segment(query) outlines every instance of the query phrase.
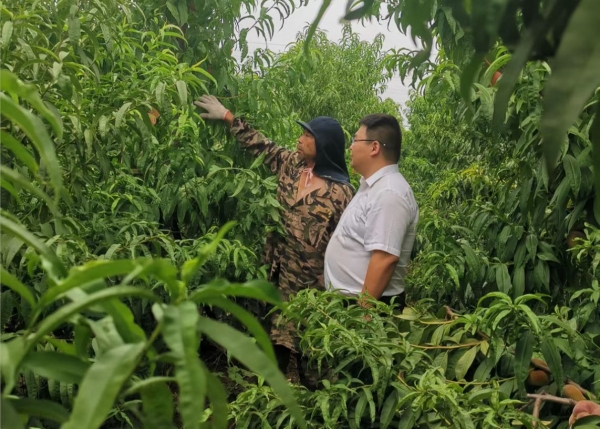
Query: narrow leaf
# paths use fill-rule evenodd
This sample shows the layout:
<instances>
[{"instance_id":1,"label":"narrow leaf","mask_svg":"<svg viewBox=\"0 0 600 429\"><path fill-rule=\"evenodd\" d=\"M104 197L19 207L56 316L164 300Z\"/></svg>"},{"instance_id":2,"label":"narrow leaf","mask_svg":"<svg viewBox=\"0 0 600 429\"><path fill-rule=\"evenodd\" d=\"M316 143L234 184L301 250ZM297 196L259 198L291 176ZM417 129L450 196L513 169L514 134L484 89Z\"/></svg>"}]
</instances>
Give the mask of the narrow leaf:
<instances>
[{"instance_id":1,"label":"narrow leaf","mask_svg":"<svg viewBox=\"0 0 600 429\"><path fill-rule=\"evenodd\" d=\"M189 300L199 303L203 303L205 299L208 299L215 296L240 297L257 299L275 305L281 304L281 298L277 289L270 283L264 280L257 280L241 284L234 284L215 282L210 283L195 291L190 296Z\"/></svg>"},{"instance_id":2,"label":"narrow leaf","mask_svg":"<svg viewBox=\"0 0 600 429\"><path fill-rule=\"evenodd\" d=\"M3 216L0 219L0 230L9 233L25 242L34 249L48 261L50 262L52 270L51 269L51 274L57 277L63 276L66 272L66 271L62 263L52 251L49 247L48 247L40 240L22 226Z\"/></svg>"},{"instance_id":3,"label":"narrow leaf","mask_svg":"<svg viewBox=\"0 0 600 429\"><path fill-rule=\"evenodd\" d=\"M173 395L166 383L164 381L147 385L141 389L141 396L143 407L144 419L144 428L149 429L168 429L174 427L173 422L174 407L173 404Z\"/></svg>"},{"instance_id":4,"label":"narrow leaf","mask_svg":"<svg viewBox=\"0 0 600 429\"><path fill-rule=\"evenodd\" d=\"M39 167L36 160L33 156L16 138L4 131L0 131L0 139L3 147L9 150L29 169L32 174L37 174Z\"/></svg>"},{"instance_id":5,"label":"narrow leaf","mask_svg":"<svg viewBox=\"0 0 600 429\"><path fill-rule=\"evenodd\" d=\"M57 403L49 400L38 400L26 398L21 398L17 399L8 399L9 402L17 413L25 415L51 420L59 423L63 423L67 421L69 417L69 413L64 407ZM5 426L3 423L2 427L15 427L10 425ZM4 405L1 410L4 414Z\"/></svg>"},{"instance_id":6,"label":"narrow leaf","mask_svg":"<svg viewBox=\"0 0 600 429\"><path fill-rule=\"evenodd\" d=\"M553 378L557 385L559 391L561 391L564 383L563 377L563 373L562 362L559 351L552 337L548 335L543 335L541 342L541 350L544 357L552 374Z\"/></svg>"},{"instance_id":7,"label":"narrow leaf","mask_svg":"<svg viewBox=\"0 0 600 429\"><path fill-rule=\"evenodd\" d=\"M549 171L554 167L560 151L561 144L566 140L568 130L578 117L587 101L600 83L600 46L597 42L600 38L600 27L597 20L600 15L600 2L596 0L581 0L571 17L564 31L557 51L552 63L552 73L549 77L544 90L544 96L542 100L543 113L540 124L540 132L542 139L544 152Z\"/></svg>"},{"instance_id":8,"label":"narrow leaf","mask_svg":"<svg viewBox=\"0 0 600 429\"><path fill-rule=\"evenodd\" d=\"M38 151L50 176L51 181L58 195L63 189L63 183L60 165L56 156L54 145L44 125L40 119L14 102L13 100L0 92L0 110L3 116L18 125L27 136ZM1 77L4 78L4 73Z\"/></svg>"},{"instance_id":9,"label":"narrow leaf","mask_svg":"<svg viewBox=\"0 0 600 429\"><path fill-rule=\"evenodd\" d=\"M463 380L465 376L472 365L479 349L479 347L476 346L472 347L457 361L455 369L455 377L457 381Z\"/></svg>"},{"instance_id":10,"label":"narrow leaf","mask_svg":"<svg viewBox=\"0 0 600 429\"><path fill-rule=\"evenodd\" d=\"M581 184L581 169L576 159L572 155L568 154L563 158L563 164L565 171L565 173L569 181L572 190L575 196L579 195L579 191Z\"/></svg>"},{"instance_id":11,"label":"narrow leaf","mask_svg":"<svg viewBox=\"0 0 600 429\"><path fill-rule=\"evenodd\" d=\"M35 298L32 289L22 283L2 266L0 266L0 280L1 284L8 287L25 299L31 306L35 306Z\"/></svg>"},{"instance_id":12,"label":"narrow leaf","mask_svg":"<svg viewBox=\"0 0 600 429\"><path fill-rule=\"evenodd\" d=\"M37 352L31 352L25 356L22 362L22 366L43 377L72 384L79 384L91 365L73 356L62 353L51 351L39 351Z\"/></svg>"},{"instance_id":13,"label":"narrow leaf","mask_svg":"<svg viewBox=\"0 0 600 429\"><path fill-rule=\"evenodd\" d=\"M531 331L524 331L521 335L516 344L514 365L516 378L519 388L525 391L525 381L528 375L530 363L532 357L535 338Z\"/></svg>"},{"instance_id":14,"label":"narrow leaf","mask_svg":"<svg viewBox=\"0 0 600 429\"><path fill-rule=\"evenodd\" d=\"M236 317L249 331L254 337L261 348L270 359L274 361L276 360L272 344L268 335L265 331L261 324L252 314L233 302L223 297L214 296L214 297L205 299L202 303L209 305L215 305Z\"/></svg>"},{"instance_id":15,"label":"narrow leaf","mask_svg":"<svg viewBox=\"0 0 600 429\"><path fill-rule=\"evenodd\" d=\"M194 303L187 301L178 306L167 306L164 310L164 339L171 350L175 360L175 375L179 388L179 407L185 427L191 429L198 428L204 409L204 403L207 387L207 382L205 374L201 366L198 355L198 350L200 343L200 337L197 331L197 325L199 318L199 311Z\"/></svg>"},{"instance_id":16,"label":"narrow leaf","mask_svg":"<svg viewBox=\"0 0 600 429\"><path fill-rule=\"evenodd\" d=\"M2 397L0 400L0 427L4 428L19 429L25 429L25 422L13 406L12 401L6 398Z\"/></svg>"},{"instance_id":17,"label":"narrow leaf","mask_svg":"<svg viewBox=\"0 0 600 429\"><path fill-rule=\"evenodd\" d=\"M268 382L284 403L289 408L290 412L295 418L300 427L306 428L306 424L303 415L294 398L294 396L285 379L274 362L273 362L253 343L251 339L228 325L205 318L200 318L198 325L199 331L226 349L232 356L252 371L261 376Z\"/></svg>"},{"instance_id":18,"label":"narrow leaf","mask_svg":"<svg viewBox=\"0 0 600 429\"><path fill-rule=\"evenodd\" d=\"M145 343L125 344L110 350L100 356L87 372L76 397L70 418L60 429L97 429L103 424L124 384L128 381L142 355Z\"/></svg>"}]
</instances>

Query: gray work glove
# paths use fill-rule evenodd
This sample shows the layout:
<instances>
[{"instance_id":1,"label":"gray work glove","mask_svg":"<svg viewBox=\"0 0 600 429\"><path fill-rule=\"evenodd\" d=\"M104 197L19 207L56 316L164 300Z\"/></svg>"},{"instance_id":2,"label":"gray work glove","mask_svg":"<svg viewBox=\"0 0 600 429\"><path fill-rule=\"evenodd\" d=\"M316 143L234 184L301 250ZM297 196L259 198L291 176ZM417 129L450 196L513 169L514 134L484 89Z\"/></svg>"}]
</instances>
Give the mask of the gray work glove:
<instances>
[{"instance_id":1,"label":"gray work glove","mask_svg":"<svg viewBox=\"0 0 600 429\"><path fill-rule=\"evenodd\" d=\"M194 102L195 105L207 111L206 113L200 113L200 115L203 119L224 120L228 110L219 102L215 96L209 95L202 95L199 100Z\"/></svg>"}]
</instances>

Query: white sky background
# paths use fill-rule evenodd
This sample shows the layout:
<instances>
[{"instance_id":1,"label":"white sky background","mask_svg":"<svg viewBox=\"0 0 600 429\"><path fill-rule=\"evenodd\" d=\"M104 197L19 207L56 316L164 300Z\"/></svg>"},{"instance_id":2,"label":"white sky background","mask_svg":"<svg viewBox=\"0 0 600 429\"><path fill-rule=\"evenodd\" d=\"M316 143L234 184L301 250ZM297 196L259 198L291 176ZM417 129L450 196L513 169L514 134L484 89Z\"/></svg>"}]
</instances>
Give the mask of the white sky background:
<instances>
[{"instance_id":1,"label":"white sky background","mask_svg":"<svg viewBox=\"0 0 600 429\"><path fill-rule=\"evenodd\" d=\"M285 51L286 45L296 41L297 34L314 21L322 4L322 0L312 0L307 5L297 8L285 22L282 29L278 13L274 11L273 17L275 25L275 33L272 40L267 42L253 31L248 34L247 40L249 48L249 56L257 48L268 48L273 51L278 52ZM384 50L404 48L413 49L417 48L409 36L401 34L393 23L387 29L387 22L376 23L376 21L366 22L363 27L359 22L352 21L352 30L359 35L361 39L372 42L375 37L380 33L384 35ZM319 28L325 31L331 41L338 42L342 36L342 25L339 20L345 15L346 0L333 0L320 23ZM388 82L387 89L382 95L383 98L390 98L399 103L403 111L408 97L408 86L403 85L399 77L395 76L392 80ZM405 81L407 85L410 84L410 76ZM239 60L240 52L235 52L236 56Z\"/></svg>"}]
</instances>

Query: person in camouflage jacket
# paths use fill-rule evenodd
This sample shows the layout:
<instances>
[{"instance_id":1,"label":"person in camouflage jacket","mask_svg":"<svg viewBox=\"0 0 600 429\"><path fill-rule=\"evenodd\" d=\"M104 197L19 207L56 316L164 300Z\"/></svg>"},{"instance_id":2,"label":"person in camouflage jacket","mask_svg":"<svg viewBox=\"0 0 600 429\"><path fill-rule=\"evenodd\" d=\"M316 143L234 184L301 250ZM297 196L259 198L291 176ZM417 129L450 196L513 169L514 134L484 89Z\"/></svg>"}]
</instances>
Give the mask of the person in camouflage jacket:
<instances>
[{"instance_id":1,"label":"person in camouflage jacket","mask_svg":"<svg viewBox=\"0 0 600 429\"><path fill-rule=\"evenodd\" d=\"M283 238L275 234L269 234L265 251L266 263L270 264L269 280L278 286L283 300L287 301L290 295L306 288L318 288L324 290L324 256L329 240L335 229L342 213L352 198L353 192L344 158L345 144L343 130L337 121L328 117L318 117L307 123L297 121L305 130L298 140L297 151L291 151L272 142L242 119L236 117L213 96L203 96L194 104L207 111L199 116L208 119L224 120L229 124L231 133L242 146L255 156L265 154L264 162L272 172L278 175L277 199L283 208L282 221L286 234ZM297 346L293 323L283 324L277 320L279 316L273 315L270 336L275 345L282 369L292 378L297 378Z\"/></svg>"}]
</instances>

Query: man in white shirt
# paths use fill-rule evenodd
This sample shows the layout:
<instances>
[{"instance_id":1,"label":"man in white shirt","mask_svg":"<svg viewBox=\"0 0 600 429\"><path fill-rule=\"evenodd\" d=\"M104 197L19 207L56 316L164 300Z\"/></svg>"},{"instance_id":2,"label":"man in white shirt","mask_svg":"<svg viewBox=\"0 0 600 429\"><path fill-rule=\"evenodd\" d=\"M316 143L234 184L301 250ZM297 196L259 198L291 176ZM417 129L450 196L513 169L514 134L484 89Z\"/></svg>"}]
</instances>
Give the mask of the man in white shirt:
<instances>
[{"instance_id":1,"label":"man in white shirt","mask_svg":"<svg viewBox=\"0 0 600 429\"><path fill-rule=\"evenodd\" d=\"M402 135L397 119L391 115L375 114L363 118L350 146L352 167L362 176L359 189L345 210L327 246L324 267L325 285L330 290L336 290L344 294L355 296L365 292L374 298L389 303L392 297L397 297L394 301L404 306L404 280L416 234L419 212L418 206L410 186L397 168L400 157Z\"/></svg>"}]
</instances>

